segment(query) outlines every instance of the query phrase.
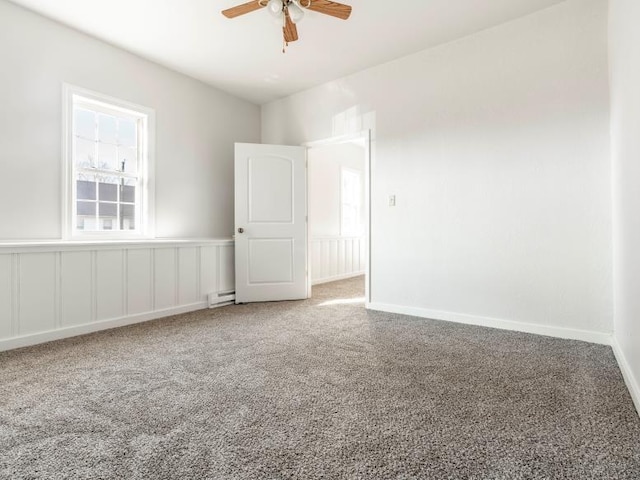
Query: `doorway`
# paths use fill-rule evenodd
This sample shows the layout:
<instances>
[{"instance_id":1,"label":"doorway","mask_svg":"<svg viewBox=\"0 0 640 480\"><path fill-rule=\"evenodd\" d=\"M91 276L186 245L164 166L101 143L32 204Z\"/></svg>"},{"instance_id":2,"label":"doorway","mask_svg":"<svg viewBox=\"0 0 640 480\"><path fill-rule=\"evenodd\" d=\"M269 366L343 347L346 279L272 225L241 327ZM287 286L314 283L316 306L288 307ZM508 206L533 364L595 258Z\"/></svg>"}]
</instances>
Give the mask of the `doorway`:
<instances>
[{"instance_id":1,"label":"doorway","mask_svg":"<svg viewBox=\"0 0 640 480\"><path fill-rule=\"evenodd\" d=\"M367 131L352 135L339 137L306 144L308 163L308 237L309 273L310 297L313 293L313 286L344 279L361 276L365 276L365 304L370 303L370 135Z\"/></svg>"}]
</instances>

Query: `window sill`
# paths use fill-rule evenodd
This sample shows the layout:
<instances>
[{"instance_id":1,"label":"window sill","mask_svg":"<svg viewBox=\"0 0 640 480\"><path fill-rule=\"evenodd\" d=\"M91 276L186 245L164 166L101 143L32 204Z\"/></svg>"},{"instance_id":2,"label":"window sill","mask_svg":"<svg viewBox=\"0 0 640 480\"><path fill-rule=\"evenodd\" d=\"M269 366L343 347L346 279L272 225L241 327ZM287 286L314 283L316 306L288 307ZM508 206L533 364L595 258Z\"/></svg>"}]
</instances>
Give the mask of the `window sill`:
<instances>
[{"instance_id":1,"label":"window sill","mask_svg":"<svg viewBox=\"0 0 640 480\"><path fill-rule=\"evenodd\" d=\"M233 238L180 239L158 238L154 239L130 239L88 240L84 239L78 240L35 240L7 242L0 242L0 254L6 253L74 251L83 250L107 250L120 249L155 248L193 247L212 246L222 246L233 245Z\"/></svg>"}]
</instances>

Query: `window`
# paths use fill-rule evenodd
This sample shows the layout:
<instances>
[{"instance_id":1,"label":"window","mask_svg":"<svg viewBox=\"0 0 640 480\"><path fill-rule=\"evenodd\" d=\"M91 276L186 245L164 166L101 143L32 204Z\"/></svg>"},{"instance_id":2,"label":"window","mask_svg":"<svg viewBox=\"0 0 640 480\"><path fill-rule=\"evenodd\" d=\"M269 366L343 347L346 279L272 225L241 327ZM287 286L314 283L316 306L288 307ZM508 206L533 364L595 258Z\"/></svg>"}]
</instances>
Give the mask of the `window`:
<instances>
[{"instance_id":1,"label":"window","mask_svg":"<svg viewBox=\"0 0 640 480\"><path fill-rule=\"evenodd\" d=\"M363 226L362 223L362 176L359 171L343 168L341 173L341 236L358 236L362 235Z\"/></svg>"},{"instance_id":2,"label":"window","mask_svg":"<svg viewBox=\"0 0 640 480\"><path fill-rule=\"evenodd\" d=\"M152 151L151 135L154 115L152 110L95 93L65 85L65 151L65 233L68 238L123 238L152 236L153 226L150 221L153 191L151 179Z\"/></svg>"}]
</instances>

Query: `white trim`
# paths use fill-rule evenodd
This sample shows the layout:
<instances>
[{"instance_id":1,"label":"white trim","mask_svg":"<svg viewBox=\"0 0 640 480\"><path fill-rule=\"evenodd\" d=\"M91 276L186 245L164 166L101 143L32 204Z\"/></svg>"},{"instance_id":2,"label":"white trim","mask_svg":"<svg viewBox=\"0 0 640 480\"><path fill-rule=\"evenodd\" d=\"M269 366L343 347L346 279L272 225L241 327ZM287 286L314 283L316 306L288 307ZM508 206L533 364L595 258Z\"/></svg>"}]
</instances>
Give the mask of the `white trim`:
<instances>
[{"instance_id":1,"label":"white trim","mask_svg":"<svg viewBox=\"0 0 640 480\"><path fill-rule=\"evenodd\" d=\"M617 340L616 336L614 335L611 340L611 346L623 376L624 380L629 391L639 417L640 415L640 385L634 376L631 367L626 358L622 349Z\"/></svg>"},{"instance_id":2,"label":"white trim","mask_svg":"<svg viewBox=\"0 0 640 480\"><path fill-rule=\"evenodd\" d=\"M364 141L366 148L366 144L370 137L370 130L363 130L363 131L336 136L321 140L315 141L306 142L301 145L308 148L324 146L336 145L344 143L350 143L356 141Z\"/></svg>"},{"instance_id":3,"label":"white trim","mask_svg":"<svg viewBox=\"0 0 640 480\"><path fill-rule=\"evenodd\" d=\"M365 237L363 235L353 236L330 236L326 235L324 236L313 236L312 238L312 242L322 241L329 240L360 240Z\"/></svg>"},{"instance_id":4,"label":"white trim","mask_svg":"<svg viewBox=\"0 0 640 480\"><path fill-rule=\"evenodd\" d=\"M371 288L372 282L372 275L371 271L372 263L372 189L373 174L372 153L372 141L371 130L367 130L361 133L364 139L365 149L365 172L364 176L365 200L365 221L364 230L366 251L365 272L365 303L370 303L372 298Z\"/></svg>"},{"instance_id":5,"label":"white trim","mask_svg":"<svg viewBox=\"0 0 640 480\"><path fill-rule=\"evenodd\" d=\"M354 272L346 274L339 275L317 279L311 282L313 286L332 282L347 279L356 277L364 275L365 273L363 270L358 272Z\"/></svg>"},{"instance_id":6,"label":"white trim","mask_svg":"<svg viewBox=\"0 0 640 480\"><path fill-rule=\"evenodd\" d=\"M43 241L4 243L0 243L0 254L29 253L43 253L73 251L95 251L121 249L134 249L178 247L231 246L235 245L233 239L227 238L222 239L168 239L134 240L85 241Z\"/></svg>"},{"instance_id":7,"label":"white trim","mask_svg":"<svg viewBox=\"0 0 640 480\"><path fill-rule=\"evenodd\" d=\"M86 98L99 105L107 104L112 109L111 105L115 105L125 113L134 114L142 113L147 114L153 114L156 112L152 109L135 103L94 91L65 82L63 82L63 88L69 92Z\"/></svg>"},{"instance_id":8,"label":"white trim","mask_svg":"<svg viewBox=\"0 0 640 480\"><path fill-rule=\"evenodd\" d=\"M161 318L190 312L205 309L209 306L207 302L197 302L192 304L176 307L140 314L130 316L126 316L87 324L59 329L16 337L4 340L0 340L0 351L4 351L31 346L48 342L120 327L144 322Z\"/></svg>"},{"instance_id":9,"label":"white trim","mask_svg":"<svg viewBox=\"0 0 640 480\"><path fill-rule=\"evenodd\" d=\"M73 173L71 166L72 151L73 145L71 138L73 130L73 96L72 92L73 86L65 83L62 83L62 135L61 170L62 174L61 183L62 192L61 199L61 213L62 223L61 227L62 231L61 235L63 239L69 239L71 236L72 223L71 210L70 206L72 201L71 189Z\"/></svg>"},{"instance_id":10,"label":"white trim","mask_svg":"<svg viewBox=\"0 0 640 480\"><path fill-rule=\"evenodd\" d=\"M408 307L374 302L368 304L367 308L373 310L407 315L435 320L465 324L542 335L558 338L575 340L604 345L611 345L612 337L611 333L542 325L472 315L441 311L415 307Z\"/></svg>"},{"instance_id":11,"label":"white trim","mask_svg":"<svg viewBox=\"0 0 640 480\"><path fill-rule=\"evenodd\" d=\"M152 239L155 235L155 137L156 133L155 110L123 100L63 82L62 87L62 170L62 236L64 240L91 239L105 240L114 239ZM107 107L112 111L120 112L124 116L134 116L143 123L144 136L139 134L142 146L140 153L141 161L139 175L144 183L140 191L141 199L135 204L139 217L136 221L141 228L134 232L80 232L74 231L73 202L75 198L75 185L72 147L74 96L80 96L85 103L95 106L97 112Z\"/></svg>"}]
</instances>

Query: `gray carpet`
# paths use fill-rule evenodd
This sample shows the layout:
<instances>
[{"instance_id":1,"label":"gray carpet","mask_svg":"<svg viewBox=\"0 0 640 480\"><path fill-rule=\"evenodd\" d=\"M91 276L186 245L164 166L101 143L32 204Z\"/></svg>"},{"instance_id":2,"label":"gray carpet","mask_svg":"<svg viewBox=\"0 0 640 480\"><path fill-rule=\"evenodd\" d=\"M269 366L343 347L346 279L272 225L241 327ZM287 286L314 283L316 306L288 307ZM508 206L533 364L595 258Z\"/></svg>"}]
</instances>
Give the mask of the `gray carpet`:
<instances>
[{"instance_id":1,"label":"gray carpet","mask_svg":"<svg viewBox=\"0 0 640 480\"><path fill-rule=\"evenodd\" d=\"M640 423L610 348L592 344L366 311L356 297L362 297L363 281L359 278L316 287L310 301L224 307L0 354L0 478L183 479L383 478L472 479L640 479Z\"/></svg>"}]
</instances>

